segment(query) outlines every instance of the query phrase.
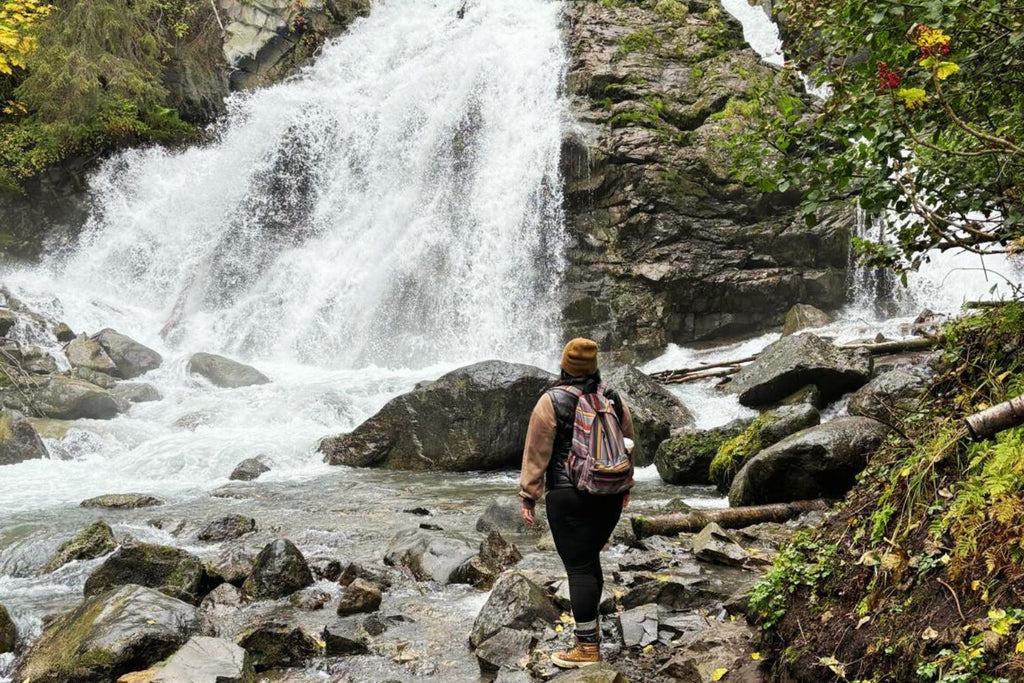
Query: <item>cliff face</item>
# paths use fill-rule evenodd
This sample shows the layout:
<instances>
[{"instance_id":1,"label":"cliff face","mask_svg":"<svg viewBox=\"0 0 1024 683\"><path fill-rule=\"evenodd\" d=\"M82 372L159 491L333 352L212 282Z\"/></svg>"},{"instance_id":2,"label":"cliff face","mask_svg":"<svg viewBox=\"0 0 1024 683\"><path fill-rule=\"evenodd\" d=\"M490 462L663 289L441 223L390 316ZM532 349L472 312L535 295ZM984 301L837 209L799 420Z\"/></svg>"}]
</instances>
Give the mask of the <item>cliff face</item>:
<instances>
[{"instance_id":1,"label":"cliff face","mask_svg":"<svg viewBox=\"0 0 1024 683\"><path fill-rule=\"evenodd\" d=\"M843 303L852 213L834 210L809 229L796 210L799 193L765 195L730 178L728 159L719 144L745 112L744 104L760 88L789 88L793 96L802 96L746 46L740 26L716 2L661 0L654 2L569 2L566 31L571 62L568 82L580 127L564 142L563 163L568 224L572 238L565 313L566 333L591 333L607 348L626 350L639 357L649 356L668 343L683 343L738 333L778 323L790 305L801 302L828 309Z\"/></svg>"}]
</instances>

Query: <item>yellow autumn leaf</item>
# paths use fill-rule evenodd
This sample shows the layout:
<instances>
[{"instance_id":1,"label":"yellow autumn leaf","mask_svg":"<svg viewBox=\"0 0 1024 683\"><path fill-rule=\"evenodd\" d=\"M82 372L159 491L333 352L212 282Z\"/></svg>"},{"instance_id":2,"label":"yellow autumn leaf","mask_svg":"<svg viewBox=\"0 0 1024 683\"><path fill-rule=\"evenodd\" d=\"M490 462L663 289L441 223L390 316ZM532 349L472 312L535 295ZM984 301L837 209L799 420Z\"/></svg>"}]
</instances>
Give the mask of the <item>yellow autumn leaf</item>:
<instances>
[{"instance_id":1,"label":"yellow autumn leaf","mask_svg":"<svg viewBox=\"0 0 1024 683\"><path fill-rule=\"evenodd\" d=\"M654 652L654 648L652 644L650 644L642 648L642 653L646 655L650 655Z\"/></svg>"},{"instance_id":2,"label":"yellow autumn leaf","mask_svg":"<svg viewBox=\"0 0 1024 683\"><path fill-rule=\"evenodd\" d=\"M573 623L573 618L568 612L563 612L559 618L562 624L569 624Z\"/></svg>"},{"instance_id":3,"label":"yellow autumn leaf","mask_svg":"<svg viewBox=\"0 0 1024 683\"><path fill-rule=\"evenodd\" d=\"M958 65L952 62L939 62L935 68L935 75L940 80L944 80L953 74L957 73L960 69Z\"/></svg>"},{"instance_id":4,"label":"yellow autumn leaf","mask_svg":"<svg viewBox=\"0 0 1024 683\"><path fill-rule=\"evenodd\" d=\"M1014 650L1016 654L1024 653L1024 640L1020 640L1016 645Z\"/></svg>"},{"instance_id":5,"label":"yellow autumn leaf","mask_svg":"<svg viewBox=\"0 0 1024 683\"><path fill-rule=\"evenodd\" d=\"M761 659L761 654L758 652L754 652L750 655L752 660L757 661Z\"/></svg>"},{"instance_id":6,"label":"yellow autumn leaf","mask_svg":"<svg viewBox=\"0 0 1024 683\"><path fill-rule=\"evenodd\" d=\"M726 674L730 671L726 668L718 668L712 673L710 681L721 681Z\"/></svg>"},{"instance_id":7,"label":"yellow autumn leaf","mask_svg":"<svg viewBox=\"0 0 1024 683\"><path fill-rule=\"evenodd\" d=\"M560 624L555 626L554 630L558 633L560 633L564 631L564 627Z\"/></svg>"},{"instance_id":8,"label":"yellow autumn leaf","mask_svg":"<svg viewBox=\"0 0 1024 683\"><path fill-rule=\"evenodd\" d=\"M922 107L927 103L927 95L925 91L919 88L901 88L894 94L904 105L907 109L911 110ZM905 476L901 471L901 476Z\"/></svg>"},{"instance_id":9,"label":"yellow autumn leaf","mask_svg":"<svg viewBox=\"0 0 1024 683\"><path fill-rule=\"evenodd\" d=\"M971 587L972 591L976 591L979 589L980 585L980 581L978 580L973 580L971 583Z\"/></svg>"},{"instance_id":10,"label":"yellow autumn leaf","mask_svg":"<svg viewBox=\"0 0 1024 683\"><path fill-rule=\"evenodd\" d=\"M989 609L988 615L988 619L995 621L1001 620L1006 618L1006 614L1005 610L997 608Z\"/></svg>"}]
</instances>

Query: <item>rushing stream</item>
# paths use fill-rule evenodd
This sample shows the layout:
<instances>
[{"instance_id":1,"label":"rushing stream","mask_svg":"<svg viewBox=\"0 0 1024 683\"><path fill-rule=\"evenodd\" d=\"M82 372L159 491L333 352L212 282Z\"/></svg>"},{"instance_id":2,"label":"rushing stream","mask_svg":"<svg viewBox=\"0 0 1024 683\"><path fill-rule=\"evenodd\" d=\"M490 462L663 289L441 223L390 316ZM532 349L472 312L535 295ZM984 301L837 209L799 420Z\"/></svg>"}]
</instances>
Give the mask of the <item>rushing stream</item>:
<instances>
[{"instance_id":1,"label":"rushing stream","mask_svg":"<svg viewBox=\"0 0 1024 683\"><path fill-rule=\"evenodd\" d=\"M426 505L445 528L468 531L486 501L515 488L515 474L418 475L328 468L314 450L320 437L350 430L395 395L455 367L491 357L555 367L557 288L565 264L559 150L569 113L562 86L566 64L559 28L560 4L541 0L473 4L461 19L462 0L385 1L329 46L313 66L288 82L232 99L214 143L173 153L157 148L124 152L106 163L92 179L93 214L77 247L36 268L3 273L4 284L35 308L90 334L110 326L162 352L165 364L145 377L164 397L111 420L51 425L46 442L53 458L4 467L0 481L0 597L27 636L39 633L43 617L75 604L93 562L75 563L46 578L35 575L57 544L96 517L77 503L104 492L142 491L167 499L163 509L119 514L114 531L144 540L178 544L176 537L146 523L153 517L190 522L237 510L256 517L266 539L285 535L307 548L344 549L347 557L379 560L382 544L411 520L401 510ZM912 280L910 290L880 318L870 285L828 331L840 337L895 336L922 306L953 312L963 300L983 297L990 286L974 258L962 265L942 256ZM434 596L394 595L385 606L418 614L427 626L409 634L416 647L452 668L435 672L438 680L464 680L476 670L470 655L445 652L446 642L465 633L484 597L469 589L451 588ZM197 350L221 353L252 363L272 379L270 385L218 390L186 373L186 358ZM705 383L677 389L703 428L722 424L746 411ZM671 348L649 370L748 355L778 337L771 334L714 349ZM256 484L224 486L236 462L258 454L268 454L275 467ZM651 467L641 473L640 498L671 496ZM742 15L749 31L765 31L760 8ZM367 673L362 680L405 675L399 669ZM219 548L208 545L189 549L210 558Z\"/></svg>"}]
</instances>

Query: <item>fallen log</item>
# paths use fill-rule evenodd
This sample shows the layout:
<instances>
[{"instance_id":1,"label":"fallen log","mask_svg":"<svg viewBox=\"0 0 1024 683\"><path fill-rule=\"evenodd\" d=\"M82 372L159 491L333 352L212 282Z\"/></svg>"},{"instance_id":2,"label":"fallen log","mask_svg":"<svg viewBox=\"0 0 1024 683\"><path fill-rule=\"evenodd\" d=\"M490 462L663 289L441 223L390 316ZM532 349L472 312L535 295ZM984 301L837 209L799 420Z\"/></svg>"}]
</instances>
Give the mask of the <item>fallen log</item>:
<instances>
[{"instance_id":1,"label":"fallen log","mask_svg":"<svg viewBox=\"0 0 1024 683\"><path fill-rule=\"evenodd\" d=\"M806 512L827 509L827 503L822 499L815 500L711 510L695 510L685 513L677 513L647 517L640 515L632 516L631 522L634 533L638 539L658 535L669 536L684 532L689 533L697 533L708 524L713 522L724 528L740 528L760 523L771 522L784 522Z\"/></svg>"},{"instance_id":2,"label":"fallen log","mask_svg":"<svg viewBox=\"0 0 1024 683\"><path fill-rule=\"evenodd\" d=\"M908 339L866 344L856 344L838 345L843 349L865 349L872 355L886 355L931 349L943 342L943 337L915 337Z\"/></svg>"},{"instance_id":3,"label":"fallen log","mask_svg":"<svg viewBox=\"0 0 1024 683\"><path fill-rule=\"evenodd\" d=\"M664 381L673 379L679 376L702 372L708 370L718 368L730 368L737 365L755 360L758 354L755 354L748 357L727 361L712 363L707 363L692 367L661 371L652 373L649 376L653 379L660 381Z\"/></svg>"},{"instance_id":4,"label":"fallen log","mask_svg":"<svg viewBox=\"0 0 1024 683\"><path fill-rule=\"evenodd\" d=\"M727 368L716 370L711 370L704 372L696 372L663 379L657 379L663 384L679 384L686 383L703 379L729 376L738 372L742 366L733 366Z\"/></svg>"},{"instance_id":5,"label":"fallen log","mask_svg":"<svg viewBox=\"0 0 1024 683\"><path fill-rule=\"evenodd\" d=\"M969 416L965 419L967 427L975 441L980 441L991 437L1002 431L1024 424L1024 396L1020 396Z\"/></svg>"}]
</instances>

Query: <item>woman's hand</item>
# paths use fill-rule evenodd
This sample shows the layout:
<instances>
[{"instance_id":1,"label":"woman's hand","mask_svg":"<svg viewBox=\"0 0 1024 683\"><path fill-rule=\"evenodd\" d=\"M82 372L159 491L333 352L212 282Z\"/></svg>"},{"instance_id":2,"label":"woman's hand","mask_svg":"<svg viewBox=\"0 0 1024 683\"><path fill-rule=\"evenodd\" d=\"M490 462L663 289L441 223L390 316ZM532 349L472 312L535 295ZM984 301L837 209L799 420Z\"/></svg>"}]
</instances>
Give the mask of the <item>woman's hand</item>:
<instances>
[{"instance_id":1,"label":"woman's hand","mask_svg":"<svg viewBox=\"0 0 1024 683\"><path fill-rule=\"evenodd\" d=\"M532 528L536 527L534 515L535 506L532 502L528 504L524 499L521 509L521 517L523 521L528 527Z\"/></svg>"},{"instance_id":2,"label":"woman's hand","mask_svg":"<svg viewBox=\"0 0 1024 683\"><path fill-rule=\"evenodd\" d=\"M630 492L627 491L624 496L623 499L622 505L622 509L625 510L627 509L630 503Z\"/></svg>"}]
</instances>

